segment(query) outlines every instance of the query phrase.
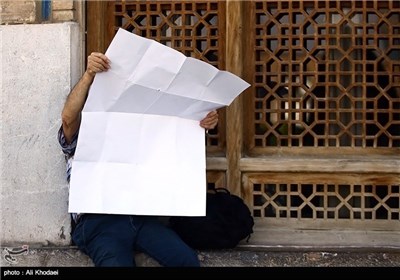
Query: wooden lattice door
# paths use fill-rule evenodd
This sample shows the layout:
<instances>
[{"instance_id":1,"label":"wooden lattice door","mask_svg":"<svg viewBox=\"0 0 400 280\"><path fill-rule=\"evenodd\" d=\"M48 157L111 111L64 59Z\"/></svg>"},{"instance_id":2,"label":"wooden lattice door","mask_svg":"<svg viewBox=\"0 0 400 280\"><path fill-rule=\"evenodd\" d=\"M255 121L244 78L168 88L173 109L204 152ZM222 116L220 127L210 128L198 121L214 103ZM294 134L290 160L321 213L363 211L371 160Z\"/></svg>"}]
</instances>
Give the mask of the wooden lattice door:
<instances>
[{"instance_id":1,"label":"wooden lattice door","mask_svg":"<svg viewBox=\"0 0 400 280\"><path fill-rule=\"evenodd\" d=\"M244 137L244 157L241 171L245 196L262 228L284 228L316 230L354 230L358 232L380 230L398 233L388 236L388 244L399 244L398 232L400 228L399 205L400 197L399 193L400 101L400 5L394 1L251 1L245 8L250 21L246 28L250 43L245 45L247 58L244 76L253 85L252 93L245 97L245 123L248 129ZM323 242L330 242L326 236ZM337 235L330 240L338 240Z\"/></svg>"},{"instance_id":2,"label":"wooden lattice door","mask_svg":"<svg viewBox=\"0 0 400 280\"><path fill-rule=\"evenodd\" d=\"M233 192L242 196L250 207L256 220L257 232L252 239L254 244L279 244L287 236L292 245L320 245L328 240L324 237L321 242L312 233L318 230L326 231L346 230L360 234L380 232L382 242L367 244L370 240L359 240L366 245L399 243L400 218L400 4L395 1L107 1L88 1L87 51L105 50L116 31L120 27L145 37L154 39L187 55L201 59L221 69L226 69L242 77L253 85L229 107L220 111L221 121L217 128L207 136L207 180L209 185L226 186ZM293 238L293 233L300 229L308 231L310 237L306 240ZM272 229L288 229L269 238Z\"/></svg>"}]
</instances>

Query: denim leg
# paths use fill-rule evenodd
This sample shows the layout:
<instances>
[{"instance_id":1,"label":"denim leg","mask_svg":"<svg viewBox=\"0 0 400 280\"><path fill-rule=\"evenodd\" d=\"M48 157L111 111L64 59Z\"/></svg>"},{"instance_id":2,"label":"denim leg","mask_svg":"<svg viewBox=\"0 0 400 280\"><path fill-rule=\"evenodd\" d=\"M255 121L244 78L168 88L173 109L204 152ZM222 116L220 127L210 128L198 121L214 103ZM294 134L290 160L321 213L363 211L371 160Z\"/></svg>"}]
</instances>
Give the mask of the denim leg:
<instances>
[{"instance_id":1,"label":"denim leg","mask_svg":"<svg viewBox=\"0 0 400 280\"><path fill-rule=\"evenodd\" d=\"M162 266L173 267L187 266L196 267L200 266L197 254L194 250L184 243L176 233L168 227L160 222L157 218L151 217L139 217L143 222L141 227L137 234L136 245L136 249L137 249L147 254L159 262ZM138 218L138 217L132 216L133 221Z\"/></svg>"},{"instance_id":2,"label":"denim leg","mask_svg":"<svg viewBox=\"0 0 400 280\"><path fill-rule=\"evenodd\" d=\"M79 222L73 234L73 239L79 248L90 257L96 266L121 266L130 267L135 265L133 249L133 245L136 233L135 229L131 223L129 216L120 215L85 214L82 218L83 220Z\"/></svg>"}]
</instances>

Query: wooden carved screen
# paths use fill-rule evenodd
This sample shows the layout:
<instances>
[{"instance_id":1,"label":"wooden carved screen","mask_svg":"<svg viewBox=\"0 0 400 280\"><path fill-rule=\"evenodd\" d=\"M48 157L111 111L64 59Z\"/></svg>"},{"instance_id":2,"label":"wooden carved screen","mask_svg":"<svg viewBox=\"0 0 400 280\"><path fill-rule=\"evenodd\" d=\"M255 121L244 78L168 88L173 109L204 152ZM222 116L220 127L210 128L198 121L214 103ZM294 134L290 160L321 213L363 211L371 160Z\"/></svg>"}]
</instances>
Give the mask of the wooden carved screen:
<instances>
[{"instance_id":1,"label":"wooden carved screen","mask_svg":"<svg viewBox=\"0 0 400 280\"><path fill-rule=\"evenodd\" d=\"M281 147L300 148L304 147L400 148L399 124L400 102L400 25L399 2L393 1L254 1L254 40L255 56L252 62L255 69L253 81L255 88L251 106L255 110L248 123L253 123L247 143L249 151L262 152L273 147Z\"/></svg>"},{"instance_id":2,"label":"wooden carved screen","mask_svg":"<svg viewBox=\"0 0 400 280\"><path fill-rule=\"evenodd\" d=\"M105 50L116 31L120 27L145 37L154 39L183 53L203 60L221 69L226 69L244 77L252 86L228 108L220 111L221 120L217 128L207 136L207 180L209 185L226 186L243 197L252 210L258 228L347 229L366 229L388 231L399 231L400 209L400 34L400 2L392 1L233 1L88 1L88 51Z\"/></svg>"},{"instance_id":3,"label":"wooden carved screen","mask_svg":"<svg viewBox=\"0 0 400 280\"><path fill-rule=\"evenodd\" d=\"M245 159L243 159L243 188L248 204L253 206L253 216L276 222L282 221L285 226L296 225L302 220L302 228L332 228L334 224L344 227L363 228L367 222L370 228L399 229L400 183L399 151L400 139L400 2L392 1L253 1L247 5L247 11L250 15L249 32L252 36L247 51L250 55L245 76L252 84L252 94L247 96L245 105L246 111Z\"/></svg>"}]
</instances>

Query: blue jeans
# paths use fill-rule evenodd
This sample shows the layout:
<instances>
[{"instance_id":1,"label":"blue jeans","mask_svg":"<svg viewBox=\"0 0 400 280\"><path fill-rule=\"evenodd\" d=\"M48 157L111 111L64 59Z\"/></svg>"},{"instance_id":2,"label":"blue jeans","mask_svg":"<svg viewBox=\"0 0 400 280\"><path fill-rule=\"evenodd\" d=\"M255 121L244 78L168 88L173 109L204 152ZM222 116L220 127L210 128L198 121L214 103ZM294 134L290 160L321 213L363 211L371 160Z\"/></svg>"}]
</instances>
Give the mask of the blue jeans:
<instances>
[{"instance_id":1,"label":"blue jeans","mask_svg":"<svg viewBox=\"0 0 400 280\"><path fill-rule=\"evenodd\" d=\"M196 267L200 266L197 254L194 250L184 243L176 233L168 227L160 222L156 217L125 215L85 214L81 218L74 231L72 237L78 248L90 257L96 266L122 266L127 267L136 266L134 256L134 251L139 251L145 253L157 261L163 266L175 267L184 266L189 266Z\"/></svg>"}]
</instances>

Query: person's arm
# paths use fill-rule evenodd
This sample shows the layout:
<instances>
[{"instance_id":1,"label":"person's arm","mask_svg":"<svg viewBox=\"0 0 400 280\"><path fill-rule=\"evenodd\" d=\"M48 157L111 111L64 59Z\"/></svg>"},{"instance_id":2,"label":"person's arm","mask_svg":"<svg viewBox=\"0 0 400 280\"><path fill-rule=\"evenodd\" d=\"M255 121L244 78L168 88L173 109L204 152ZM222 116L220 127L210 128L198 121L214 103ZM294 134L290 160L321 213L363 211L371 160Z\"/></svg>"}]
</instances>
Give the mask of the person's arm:
<instances>
[{"instance_id":1,"label":"person's arm","mask_svg":"<svg viewBox=\"0 0 400 280\"><path fill-rule=\"evenodd\" d=\"M70 143L74 135L75 135L79 128L81 120L81 112L83 108L86 101L88 95L89 89L93 81L96 74L100 72L107 71L110 67L110 61L104 54L100 53L93 52L88 58L87 68L85 72L79 81L75 86L68 96L61 114L62 120L62 126L64 134L66 140Z\"/></svg>"},{"instance_id":2,"label":"person's arm","mask_svg":"<svg viewBox=\"0 0 400 280\"><path fill-rule=\"evenodd\" d=\"M212 111L207 114L207 115L204 119L200 121L200 126L205 129L207 130L212 129L214 129L218 123L218 115L217 111Z\"/></svg>"}]
</instances>

